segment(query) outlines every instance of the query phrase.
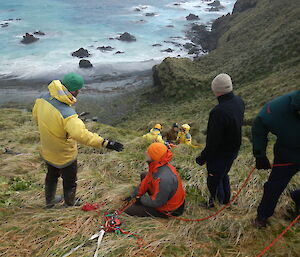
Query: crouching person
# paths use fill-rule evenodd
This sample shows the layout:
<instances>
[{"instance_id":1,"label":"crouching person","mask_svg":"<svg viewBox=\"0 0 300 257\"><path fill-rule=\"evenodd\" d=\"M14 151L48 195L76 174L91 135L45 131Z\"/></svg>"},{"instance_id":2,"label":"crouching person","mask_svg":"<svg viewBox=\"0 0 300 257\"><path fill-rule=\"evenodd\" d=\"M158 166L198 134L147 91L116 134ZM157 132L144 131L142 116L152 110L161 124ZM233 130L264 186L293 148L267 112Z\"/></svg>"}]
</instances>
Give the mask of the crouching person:
<instances>
[{"instance_id":1,"label":"crouching person","mask_svg":"<svg viewBox=\"0 0 300 257\"><path fill-rule=\"evenodd\" d=\"M180 216L184 210L185 194L179 174L173 166L169 163L172 159L172 153L163 143L152 143L146 153L146 160L149 165L149 169L147 173L141 173L141 182L132 195L125 200L129 200L136 197L138 201L133 205L129 207L124 211L129 215L142 217L151 216L164 218L168 218L168 214L175 216Z\"/></svg>"}]
</instances>

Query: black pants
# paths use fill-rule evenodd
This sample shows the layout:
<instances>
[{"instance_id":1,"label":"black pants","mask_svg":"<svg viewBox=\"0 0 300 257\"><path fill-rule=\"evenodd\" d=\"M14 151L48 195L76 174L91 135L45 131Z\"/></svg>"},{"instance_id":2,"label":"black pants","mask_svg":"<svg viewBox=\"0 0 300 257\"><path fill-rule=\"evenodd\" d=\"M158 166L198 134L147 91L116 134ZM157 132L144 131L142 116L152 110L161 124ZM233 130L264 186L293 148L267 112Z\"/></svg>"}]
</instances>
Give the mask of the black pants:
<instances>
[{"instance_id":1,"label":"black pants","mask_svg":"<svg viewBox=\"0 0 300 257\"><path fill-rule=\"evenodd\" d=\"M291 193L292 200L293 199L296 204L296 205L300 210L300 189L296 190Z\"/></svg>"},{"instance_id":2,"label":"black pants","mask_svg":"<svg viewBox=\"0 0 300 257\"><path fill-rule=\"evenodd\" d=\"M263 218L268 218L272 216L276 207L278 201L282 193L285 189L292 178L300 170L300 166L294 165L285 166L273 167L272 171L267 181L264 185L264 191L262 199L257 211L258 217ZM277 161L275 156L275 164L283 164L284 162ZM300 192L298 196L300 197ZM298 199L300 203L300 198Z\"/></svg>"},{"instance_id":3,"label":"black pants","mask_svg":"<svg viewBox=\"0 0 300 257\"><path fill-rule=\"evenodd\" d=\"M67 191L76 190L77 185L76 180L77 182L77 161L76 159L73 163L66 167L60 169L53 166L47 163L47 167L48 171L46 177L45 183L48 184L55 184L58 182L58 178L62 176L63 182L63 187L64 191Z\"/></svg>"},{"instance_id":4,"label":"black pants","mask_svg":"<svg viewBox=\"0 0 300 257\"><path fill-rule=\"evenodd\" d=\"M125 210L126 213L131 216L146 217L150 217L150 216L154 217L165 218L169 218L169 216L159 211L154 208L142 205L143 204L139 201L138 200L135 204L129 207ZM185 203L183 203L179 208L172 212L168 212L173 216L181 216L184 211L184 207Z\"/></svg>"},{"instance_id":5,"label":"black pants","mask_svg":"<svg viewBox=\"0 0 300 257\"><path fill-rule=\"evenodd\" d=\"M230 180L228 174L231 168L233 163L237 156L237 154L235 154L231 156L233 157L217 157L212 159L208 159L207 162L208 177L207 178L207 184L211 197L212 200L215 200L217 196L220 203L223 204L227 204L230 200L231 195Z\"/></svg>"}]
</instances>

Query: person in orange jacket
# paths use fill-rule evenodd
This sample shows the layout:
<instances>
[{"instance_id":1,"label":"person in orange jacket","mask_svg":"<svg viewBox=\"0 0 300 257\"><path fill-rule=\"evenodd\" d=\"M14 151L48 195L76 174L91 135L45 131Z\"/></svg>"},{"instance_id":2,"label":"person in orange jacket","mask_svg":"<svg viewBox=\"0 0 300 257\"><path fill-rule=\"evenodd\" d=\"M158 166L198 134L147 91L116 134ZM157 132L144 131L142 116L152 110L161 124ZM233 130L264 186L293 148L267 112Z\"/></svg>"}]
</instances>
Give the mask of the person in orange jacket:
<instances>
[{"instance_id":1,"label":"person in orange jacket","mask_svg":"<svg viewBox=\"0 0 300 257\"><path fill-rule=\"evenodd\" d=\"M137 198L137 202L125 210L126 213L132 216L137 216L141 217L152 216L164 218L168 218L168 214L175 216L181 216L184 210L185 196L185 192L179 175L175 168L169 163L172 159L172 153L168 148L168 147L161 143L152 143L149 147L146 153L146 160L149 165L149 169L147 173L141 173L141 183L135 190L132 195L123 200L129 201L134 198Z\"/></svg>"}]
</instances>

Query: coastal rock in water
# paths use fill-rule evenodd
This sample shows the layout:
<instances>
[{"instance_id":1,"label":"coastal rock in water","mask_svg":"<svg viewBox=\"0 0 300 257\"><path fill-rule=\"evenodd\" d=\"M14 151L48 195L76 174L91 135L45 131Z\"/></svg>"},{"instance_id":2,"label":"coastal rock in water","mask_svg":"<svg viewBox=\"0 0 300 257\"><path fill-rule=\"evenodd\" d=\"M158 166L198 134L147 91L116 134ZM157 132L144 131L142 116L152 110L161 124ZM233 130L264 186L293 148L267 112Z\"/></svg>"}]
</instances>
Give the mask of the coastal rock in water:
<instances>
[{"instance_id":1,"label":"coastal rock in water","mask_svg":"<svg viewBox=\"0 0 300 257\"><path fill-rule=\"evenodd\" d=\"M97 47L97 50L100 50L104 52L107 51L112 51L116 48L114 48L110 46L100 46L102 47Z\"/></svg>"},{"instance_id":2,"label":"coastal rock in water","mask_svg":"<svg viewBox=\"0 0 300 257\"><path fill-rule=\"evenodd\" d=\"M194 54L198 55L201 49L195 46L191 48L188 53L189 54L191 55Z\"/></svg>"},{"instance_id":3,"label":"coastal rock in water","mask_svg":"<svg viewBox=\"0 0 300 257\"><path fill-rule=\"evenodd\" d=\"M186 20L199 20L199 16L198 16L194 14L190 13L187 17L186 15Z\"/></svg>"},{"instance_id":4,"label":"coastal rock in water","mask_svg":"<svg viewBox=\"0 0 300 257\"><path fill-rule=\"evenodd\" d=\"M163 45L159 44L154 44L151 46L156 47L161 47Z\"/></svg>"},{"instance_id":5,"label":"coastal rock in water","mask_svg":"<svg viewBox=\"0 0 300 257\"><path fill-rule=\"evenodd\" d=\"M125 52L121 51L117 51L117 52L114 53L116 54L123 54Z\"/></svg>"},{"instance_id":6,"label":"coastal rock in water","mask_svg":"<svg viewBox=\"0 0 300 257\"><path fill-rule=\"evenodd\" d=\"M259 0L242 0L244 1L238 0L235 4L233 10L233 14L245 11L251 8L257 7L256 6L256 5L258 1Z\"/></svg>"},{"instance_id":7,"label":"coastal rock in water","mask_svg":"<svg viewBox=\"0 0 300 257\"><path fill-rule=\"evenodd\" d=\"M194 46L195 48L195 44L191 43L185 43L183 46L184 48L189 50L193 48Z\"/></svg>"},{"instance_id":8,"label":"coastal rock in water","mask_svg":"<svg viewBox=\"0 0 300 257\"><path fill-rule=\"evenodd\" d=\"M173 49L169 48L161 51L162 52L170 52L168 53L175 51Z\"/></svg>"},{"instance_id":9,"label":"coastal rock in water","mask_svg":"<svg viewBox=\"0 0 300 257\"><path fill-rule=\"evenodd\" d=\"M90 55L87 49L81 48L76 51L72 53L72 56L80 58L89 57Z\"/></svg>"},{"instance_id":10,"label":"coastal rock in water","mask_svg":"<svg viewBox=\"0 0 300 257\"><path fill-rule=\"evenodd\" d=\"M91 68L94 66L92 64L89 60L83 59L79 61L79 67L82 68Z\"/></svg>"},{"instance_id":11,"label":"coastal rock in water","mask_svg":"<svg viewBox=\"0 0 300 257\"><path fill-rule=\"evenodd\" d=\"M131 42L136 41L136 38L134 36L127 32L126 32L121 35L119 35L121 36L117 39L122 41Z\"/></svg>"},{"instance_id":12,"label":"coastal rock in water","mask_svg":"<svg viewBox=\"0 0 300 257\"><path fill-rule=\"evenodd\" d=\"M149 17L153 17L157 14L153 13L146 13L145 16Z\"/></svg>"},{"instance_id":13,"label":"coastal rock in water","mask_svg":"<svg viewBox=\"0 0 300 257\"><path fill-rule=\"evenodd\" d=\"M141 9L139 8L135 8L134 11L139 12L141 12Z\"/></svg>"},{"instance_id":14,"label":"coastal rock in water","mask_svg":"<svg viewBox=\"0 0 300 257\"><path fill-rule=\"evenodd\" d=\"M30 44L35 42L39 40L40 39L36 37L31 34L27 33L23 36L23 40L22 38L21 43L26 44Z\"/></svg>"},{"instance_id":15,"label":"coastal rock in water","mask_svg":"<svg viewBox=\"0 0 300 257\"><path fill-rule=\"evenodd\" d=\"M46 34L44 32L40 31L36 31L32 34L36 35L43 36Z\"/></svg>"},{"instance_id":16,"label":"coastal rock in water","mask_svg":"<svg viewBox=\"0 0 300 257\"><path fill-rule=\"evenodd\" d=\"M174 25L168 25L165 27L170 28L174 28Z\"/></svg>"},{"instance_id":17,"label":"coastal rock in water","mask_svg":"<svg viewBox=\"0 0 300 257\"><path fill-rule=\"evenodd\" d=\"M211 7L211 8L207 10L210 12L218 12L222 9L219 7Z\"/></svg>"},{"instance_id":18,"label":"coastal rock in water","mask_svg":"<svg viewBox=\"0 0 300 257\"><path fill-rule=\"evenodd\" d=\"M9 23L5 22L7 23L1 24L0 24L2 28L8 27Z\"/></svg>"},{"instance_id":19,"label":"coastal rock in water","mask_svg":"<svg viewBox=\"0 0 300 257\"><path fill-rule=\"evenodd\" d=\"M217 0L213 1L214 2L207 4L210 6L216 7L220 7L221 5L220 1L218 0Z\"/></svg>"}]
</instances>

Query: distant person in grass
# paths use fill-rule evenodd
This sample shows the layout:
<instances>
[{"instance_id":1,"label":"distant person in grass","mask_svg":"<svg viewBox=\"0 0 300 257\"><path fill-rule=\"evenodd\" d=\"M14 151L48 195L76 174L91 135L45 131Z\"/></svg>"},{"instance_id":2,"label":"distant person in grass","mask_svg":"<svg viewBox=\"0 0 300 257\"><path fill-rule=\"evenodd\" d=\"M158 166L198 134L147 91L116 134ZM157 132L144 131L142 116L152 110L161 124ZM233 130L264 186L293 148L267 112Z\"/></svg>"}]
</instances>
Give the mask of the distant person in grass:
<instances>
[{"instance_id":1,"label":"distant person in grass","mask_svg":"<svg viewBox=\"0 0 300 257\"><path fill-rule=\"evenodd\" d=\"M45 181L45 188L46 208L52 208L57 203L61 201L62 197L55 197L58 179L61 176L63 180L63 186L65 206L72 206L76 204L75 193L76 195L77 165L77 142L86 145L97 148L105 147L112 150L123 151L123 145L117 142L109 141L104 139L97 134L88 131L82 121L71 106L76 103L76 97L83 86L84 82L83 78L79 75L75 73L69 73L63 78L62 82L58 80L54 80L49 84L47 93L37 99L33 108L33 117L37 122L40 134L41 147L40 152L42 157L46 162L48 170Z\"/></svg>"},{"instance_id":2,"label":"distant person in grass","mask_svg":"<svg viewBox=\"0 0 300 257\"><path fill-rule=\"evenodd\" d=\"M178 133L180 130L179 131L179 127L178 123L174 123L170 129L166 132L162 134L164 139L168 142L172 143L176 143L176 138L177 140Z\"/></svg>"},{"instance_id":3,"label":"distant person in grass","mask_svg":"<svg viewBox=\"0 0 300 257\"><path fill-rule=\"evenodd\" d=\"M157 124L149 131L151 132L149 132L143 136L143 138L152 143L155 142L165 143L163 139L161 134L162 126L161 124Z\"/></svg>"},{"instance_id":4,"label":"distant person in grass","mask_svg":"<svg viewBox=\"0 0 300 257\"><path fill-rule=\"evenodd\" d=\"M218 201L222 204L227 204L230 200L231 195L230 182L228 174L234 161L237 157L241 145L242 137L242 129L245 107L242 99L233 93L233 87L231 77L227 74L220 74L213 79L211 87L214 94L217 98L219 103L210 113L207 129L206 147L197 158L196 161L199 165L203 165L206 163L208 174L207 183L210 194L210 198L206 206L210 208L214 207L214 202L218 197Z\"/></svg>"},{"instance_id":5,"label":"distant person in grass","mask_svg":"<svg viewBox=\"0 0 300 257\"><path fill-rule=\"evenodd\" d=\"M127 208L125 212L130 215L143 217L152 216L164 218L168 218L167 213L177 217L182 214L184 210L185 194L180 177L177 171L170 163L172 159L172 152L167 147L167 146L161 143L152 143L149 147L146 153L146 160L149 166L148 173L141 173L141 182L132 195L123 200L128 201L134 198L137 198L137 202L133 205Z\"/></svg>"},{"instance_id":6,"label":"distant person in grass","mask_svg":"<svg viewBox=\"0 0 300 257\"><path fill-rule=\"evenodd\" d=\"M271 174L264 186L264 191L262 199L257 211L257 216L255 220L255 225L259 228L266 226L268 218L272 216L278 201L281 195L294 175L300 170L300 90L279 97L265 105L260 112L254 121L252 129L253 147L253 153L256 159L256 169L271 169L270 163L267 157L266 149L268 144L268 133L276 134L277 140L274 149L274 163ZM300 214L300 190L293 191L291 196L295 203L296 207L296 215Z\"/></svg>"}]
</instances>

